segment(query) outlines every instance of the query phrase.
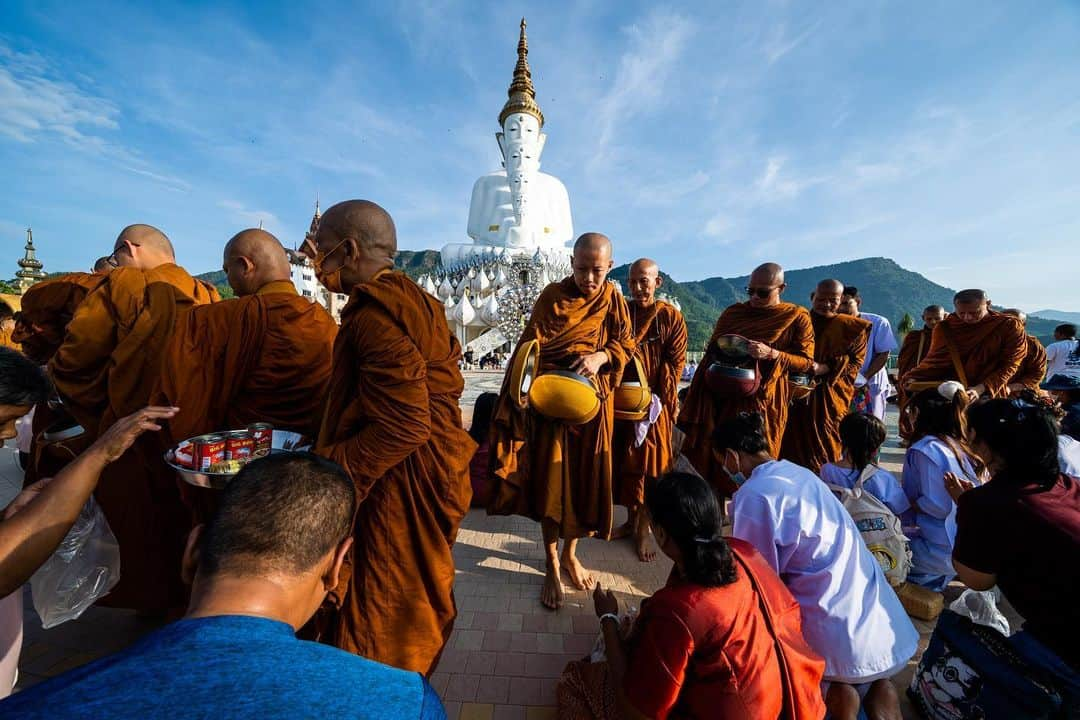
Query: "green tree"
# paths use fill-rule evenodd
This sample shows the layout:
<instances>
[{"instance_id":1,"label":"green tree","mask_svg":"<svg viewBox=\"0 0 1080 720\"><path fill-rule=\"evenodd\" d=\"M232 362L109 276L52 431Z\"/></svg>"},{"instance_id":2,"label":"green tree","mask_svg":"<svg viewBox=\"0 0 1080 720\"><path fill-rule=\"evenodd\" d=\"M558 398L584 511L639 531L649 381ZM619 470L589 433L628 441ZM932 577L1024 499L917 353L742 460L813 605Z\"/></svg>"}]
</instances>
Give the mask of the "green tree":
<instances>
[{"instance_id":1,"label":"green tree","mask_svg":"<svg viewBox=\"0 0 1080 720\"><path fill-rule=\"evenodd\" d=\"M898 326L898 332L901 338L901 339L914 329L915 321L909 313L905 313L902 318Z\"/></svg>"},{"instance_id":2,"label":"green tree","mask_svg":"<svg viewBox=\"0 0 1080 720\"><path fill-rule=\"evenodd\" d=\"M235 297L235 293L230 285L226 283L222 283L220 284L216 284L215 286L218 291L221 298L224 299L230 299Z\"/></svg>"}]
</instances>

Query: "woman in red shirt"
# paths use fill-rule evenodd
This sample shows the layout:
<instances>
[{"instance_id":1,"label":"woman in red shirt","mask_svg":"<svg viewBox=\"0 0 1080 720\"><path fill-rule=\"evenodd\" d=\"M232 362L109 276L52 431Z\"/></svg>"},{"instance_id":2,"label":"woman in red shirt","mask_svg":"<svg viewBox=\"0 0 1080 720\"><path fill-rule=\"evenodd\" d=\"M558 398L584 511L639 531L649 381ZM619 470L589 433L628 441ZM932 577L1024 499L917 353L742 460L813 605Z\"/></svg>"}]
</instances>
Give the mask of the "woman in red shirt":
<instances>
[{"instance_id":1,"label":"woman in red shirt","mask_svg":"<svg viewBox=\"0 0 1080 720\"><path fill-rule=\"evenodd\" d=\"M824 664L802 639L799 605L774 572L749 543L721 537L721 517L718 499L704 480L694 474L670 473L647 488L645 499L657 544L676 564L666 586L645 602L632 628L624 632L618 616L618 603L612 592L596 587L594 601L605 644L606 662L571 662L564 674L558 690L560 718L729 718L774 720L782 715L793 720L825 716L820 687Z\"/></svg>"}]
</instances>

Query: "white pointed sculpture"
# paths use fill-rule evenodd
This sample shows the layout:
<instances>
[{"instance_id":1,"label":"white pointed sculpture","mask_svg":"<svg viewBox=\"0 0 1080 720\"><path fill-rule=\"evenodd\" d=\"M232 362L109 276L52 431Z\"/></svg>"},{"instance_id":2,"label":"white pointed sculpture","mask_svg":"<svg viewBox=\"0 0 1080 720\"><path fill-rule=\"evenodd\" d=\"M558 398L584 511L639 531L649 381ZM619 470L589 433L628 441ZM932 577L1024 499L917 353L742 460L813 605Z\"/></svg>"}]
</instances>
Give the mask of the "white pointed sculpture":
<instances>
[{"instance_id":1,"label":"white pointed sculpture","mask_svg":"<svg viewBox=\"0 0 1080 720\"><path fill-rule=\"evenodd\" d=\"M467 291L462 295L461 299L453 309L452 313L454 322L461 327L465 327L471 325L475 319L476 314L469 300Z\"/></svg>"},{"instance_id":2,"label":"white pointed sculpture","mask_svg":"<svg viewBox=\"0 0 1080 720\"><path fill-rule=\"evenodd\" d=\"M445 302L449 298L450 298L453 292L453 287L448 276L444 276L438 288L437 296Z\"/></svg>"}]
</instances>

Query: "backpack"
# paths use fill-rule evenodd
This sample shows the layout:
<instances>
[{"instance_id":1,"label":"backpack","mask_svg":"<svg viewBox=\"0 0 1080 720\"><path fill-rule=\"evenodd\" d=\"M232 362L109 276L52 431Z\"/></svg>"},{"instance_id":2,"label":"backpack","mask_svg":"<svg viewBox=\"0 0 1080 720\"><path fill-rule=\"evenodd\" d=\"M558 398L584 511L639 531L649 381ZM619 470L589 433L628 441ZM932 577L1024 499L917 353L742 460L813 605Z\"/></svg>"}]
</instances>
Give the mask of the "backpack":
<instances>
[{"instance_id":1,"label":"backpack","mask_svg":"<svg viewBox=\"0 0 1080 720\"><path fill-rule=\"evenodd\" d=\"M904 583L912 564L909 542L903 532L901 520L880 500L863 489L864 482L876 472L877 467L871 464L864 468L854 487L850 489L838 485L826 484L838 498L855 523L867 547L878 562L889 584L896 587Z\"/></svg>"}]
</instances>

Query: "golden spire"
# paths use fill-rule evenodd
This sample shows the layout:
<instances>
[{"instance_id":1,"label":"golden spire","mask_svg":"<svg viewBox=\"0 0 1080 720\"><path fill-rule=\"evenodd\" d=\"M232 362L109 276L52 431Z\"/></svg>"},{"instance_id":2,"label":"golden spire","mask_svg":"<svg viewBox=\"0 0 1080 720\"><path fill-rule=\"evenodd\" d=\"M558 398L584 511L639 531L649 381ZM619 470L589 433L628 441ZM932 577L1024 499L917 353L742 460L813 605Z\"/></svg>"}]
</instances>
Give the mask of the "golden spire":
<instances>
[{"instance_id":1,"label":"golden spire","mask_svg":"<svg viewBox=\"0 0 1080 720\"><path fill-rule=\"evenodd\" d=\"M535 99L535 92L527 59L528 51L526 32L526 22L523 17L520 24L520 34L518 46L518 59L511 84L508 90L508 99L499 116L499 124L502 125L508 115L515 113L523 113L530 114L537 118L542 128L544 120L543 115Z\"/></svg>"}]
</instances>

